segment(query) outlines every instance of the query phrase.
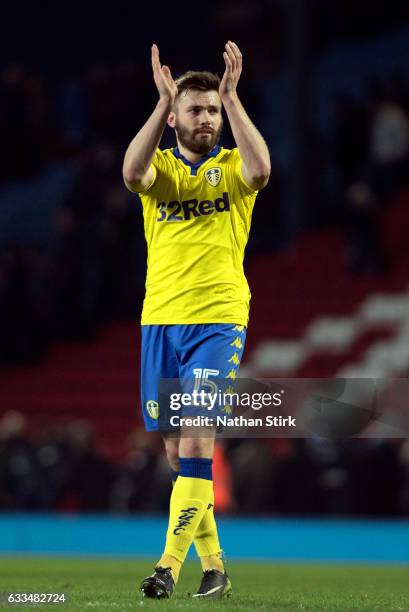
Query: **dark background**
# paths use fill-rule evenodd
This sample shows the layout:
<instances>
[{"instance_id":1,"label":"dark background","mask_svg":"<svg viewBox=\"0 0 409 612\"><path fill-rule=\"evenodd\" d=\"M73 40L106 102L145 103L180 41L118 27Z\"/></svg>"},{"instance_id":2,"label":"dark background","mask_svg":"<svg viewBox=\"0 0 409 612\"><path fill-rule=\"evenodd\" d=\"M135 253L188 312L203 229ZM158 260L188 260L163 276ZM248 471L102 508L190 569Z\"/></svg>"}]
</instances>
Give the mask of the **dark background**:
<instances>
[{"instance_id":1,"label":"dark background","mask_svg":"<svg viewBox=\"0 0 409 612\"><path fill-rule=\"evenodd\" d=\"M153 109L156 97L150 66L150 46L155 41L175 77L189 68L223 72L223 44L230 38L240 46L245 61L238 91L249 113L270 146L273 170L269 186L258 195L245 267L253 295L245 367L251 375L326 377L343 375L408 376L409 356L405 353L407 321L408 208L409 6L404 0L385 3L264 0L256 2L161 3L22 3L2 8L0 86L0 506L4 510L112 511L166 510L170 480L157 437L144 433L139 415L138 360L138 319L143 297L146 257L139 200L124 189L120 168L127 145ZM408 448L405 438L387 439L380 433L377 439L334 443L324 440L233 441L219 446L214 460L219 511L280 514L406 515L409 509ZM330 317L330 341L324 347L311 343L311 325ZM370 323L360 314L362 306L381 293L384 317ZM333 330L336 317L357 322L353 340L345 341L346 332ZM386 358L369 359L379 342L390 342ZM289 361L291 342L297 356L307 347L307 357ZM227 125L222 144L234 147ZM162 145L173 146L173 134L168 130Z\"/></svg>"}]
</instances>

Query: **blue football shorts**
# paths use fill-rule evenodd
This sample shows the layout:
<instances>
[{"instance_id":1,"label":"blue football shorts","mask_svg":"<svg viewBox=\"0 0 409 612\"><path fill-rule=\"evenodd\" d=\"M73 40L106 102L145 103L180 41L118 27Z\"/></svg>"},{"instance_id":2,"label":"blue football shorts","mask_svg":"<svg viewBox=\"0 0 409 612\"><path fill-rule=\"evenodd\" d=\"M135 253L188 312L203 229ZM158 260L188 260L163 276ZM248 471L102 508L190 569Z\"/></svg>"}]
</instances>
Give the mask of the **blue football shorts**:
<instances>
[{"instance_id":1,"label":"blue football shorts","mask_svg":"<svg viewBox=\"0 0 409 612\"><path fill-rule=\"evenodd\" d=\"M206 385L205 380L210 382L212 378L225 379L233 384L237 375L244 348L246 336L246 328L239 325L218 323L212 324L162 325L141 325L142 342L141 351L141 400L144 420L147 432L159 430L158 421L162 410L169 407L160 406L159 397L160 379L178 379L183 391L191 391L192 382L198 379Z\"/></svg>"}]
</instances>

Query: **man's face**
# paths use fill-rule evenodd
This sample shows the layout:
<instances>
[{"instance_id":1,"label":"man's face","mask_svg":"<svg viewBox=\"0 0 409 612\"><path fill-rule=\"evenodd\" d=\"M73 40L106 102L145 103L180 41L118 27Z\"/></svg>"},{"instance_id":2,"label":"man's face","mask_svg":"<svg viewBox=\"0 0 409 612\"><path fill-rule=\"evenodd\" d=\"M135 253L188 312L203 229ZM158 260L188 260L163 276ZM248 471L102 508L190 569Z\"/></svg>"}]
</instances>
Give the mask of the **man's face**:
<instances>
[{"instance_id":1,"label":"man's face","mask_svg":"<svg viewBox=\"0 0 409 612\"><path fill-rule=\"evenodd\" d=\"M221 102L217 91L212 91L204 92L196 90L188 90L180 95L176 103L175 111L170 114L169 121L169 125L175 128L177 136L178 143L194 153L201 154L205 154L212 150L219 140L223 124L221 109Z\"/></svg>"}]
</instances>

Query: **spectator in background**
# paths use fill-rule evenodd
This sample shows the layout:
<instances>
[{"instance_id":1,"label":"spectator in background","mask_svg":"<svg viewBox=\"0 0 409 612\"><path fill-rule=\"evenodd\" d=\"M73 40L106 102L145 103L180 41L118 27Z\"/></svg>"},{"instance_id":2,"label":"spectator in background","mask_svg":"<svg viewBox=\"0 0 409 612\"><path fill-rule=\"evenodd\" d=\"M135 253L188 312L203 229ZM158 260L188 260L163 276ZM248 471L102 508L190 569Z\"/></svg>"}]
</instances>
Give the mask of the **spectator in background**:
<instances>
[{"instance_id":1,"label":"spectator in background","mask_svg":"<svg viewBox=\"0 0 409 612\"><path fill-rule=\"evenodd\" d=\"M157 437L147 434L144 429L135 429L126 440L126 454L125 459L119 470L117 478L112 490L111 505L113 512L128 513L138 511L145 511L157 509L157 500L162 499L161 507L164 510L168 504L169 484L168 470L164 472L161 468L160 441Z\"/></svg>"},{"instance_id":2,"label":"spectator in background","mask_svg":"<svg viewBox=\"0 0 409 612\"><path fill-rule=\"evenodd\" d=\"M345 194L345 205L346 239L347 245L346 249L347 267L349 271L355 274L380 274L386 271L386 259L381 240L381 209L368 183L363 181L356 181L347 188Z\"/></svg>"},{"instance_id":3,"label":"spectator in background","mask_svg":"<svg viewBox=\"0 0 409 612\"><path fill-rule=\"evenodd\" d=\"M42 483L35 454L35 448L27 433L27 424L23 415L16 411L7 411L0 420L0 488L4 502L6 508L14 510L22 509L31 510L45 509L46 505L42 495L43 490Z\"/></svg>"},{"instance_id":4,"label":"spectator in background","mask_svg":"<svg viewBox=\"0 0 409 612\"><path fill-rule=\"evenodd\" d=\"M403 183L407 183L409 166L409 118L400 101L394 89L390 87L383 87L372 92L372 98L370 102L371 111L369 139L369 156L371 181L375 192L382 202L386 202Z\"/></svg>"},{"instance_id":5,"label":"spectator in background","mask_svg":"<svg viewBox=\"0 0 409 612\"><path fill-rule=\"evenodd\" d=\"M265 446L261 444L259 440L248 439L238 443L230 450L229 457L231 464L231 470L233 482L233 497L241 511L245 513L264 512L268 511L273 489L273 478L275 471L275 463Z\"/></svg>"},{"instance_id":6,"label":"spectator in background","mask_svg":"<svg viewBox=\"0 0 409 612\"><path fill-rule=\"evenodd\" d=\"M344 512L348 514L368 516L396 516L403 509L400 500L404 498L404 464L400 462L401 454L396 440L386 439L377 439L357 440L351 439L342 449L343 463L347 471L348 477L343 497L345 501Z\"/></svg>"},{"instance_id":7,"label":"spectator in background","mask_svg":"<svg viewBox=\"0 0 409 612\"><path fill-rule=\"evenodd\" d=\"M36 463L37 461L45 505L47 509L52 510L56 509L60 500L61 492L63 486L67 479L67 470L71 467L67 460L67 445L65 441L66 433L66 428L62 425L53 423L50 425L47 418L47 422L41 426L32 437L35 447Z\"/></svg>"},{"instance_id":8,"label":"spectator in background","mask_svg":"<svg viewBox=\"0 0 409 612\"><path fill-rule=\"evenodd\" d=\"M65 480L62 484L59 505L59 509L65 510L88 511L109 511L111 500L111 489L113 485L116 473L115 466L95 450L92 428L86 420L72 421L66 428L65 439L65 462L67 467Z\"/></svg>"}]
</instances>

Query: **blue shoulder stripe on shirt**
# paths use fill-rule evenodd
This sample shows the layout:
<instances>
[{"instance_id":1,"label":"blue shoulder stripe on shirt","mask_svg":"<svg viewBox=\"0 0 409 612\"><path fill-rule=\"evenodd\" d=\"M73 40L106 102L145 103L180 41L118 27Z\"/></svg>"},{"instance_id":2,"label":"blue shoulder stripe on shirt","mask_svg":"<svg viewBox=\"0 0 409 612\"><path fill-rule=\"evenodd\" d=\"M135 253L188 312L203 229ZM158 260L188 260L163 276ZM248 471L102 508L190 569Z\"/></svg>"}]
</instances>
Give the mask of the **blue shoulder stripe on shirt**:
<instances>
[{"instance_id":1,"label":"blue shoulder stripe on shirt","mask_svg":"<svg viewBox=\"0 0 409 612\"><path fill-rule=\"evenodd\" d=\"M197 176L197 171L203 163L205 163L209 158L217 156L221 149L221 145L216 145L212 150L206 154L197 162L193 163L186 159L180 152L177 146L172 149L172 153L177 159L181 159L183 163L191 168L191 176Z\"/></svg>"}]
</instances>

